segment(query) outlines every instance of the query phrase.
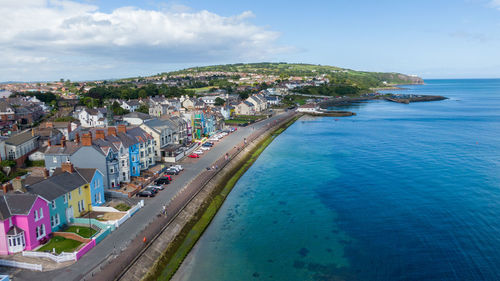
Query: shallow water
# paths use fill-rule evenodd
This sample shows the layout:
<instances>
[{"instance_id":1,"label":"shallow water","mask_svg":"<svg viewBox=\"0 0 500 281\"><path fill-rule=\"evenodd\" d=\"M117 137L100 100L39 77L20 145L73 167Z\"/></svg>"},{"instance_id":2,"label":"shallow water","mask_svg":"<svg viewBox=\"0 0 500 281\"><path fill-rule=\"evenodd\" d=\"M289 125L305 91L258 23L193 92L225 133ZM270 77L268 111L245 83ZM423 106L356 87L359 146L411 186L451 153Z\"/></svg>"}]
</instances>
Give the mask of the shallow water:
<instances>
[{"instance_id":1,"label":"shallow water","mask_svg":"<svg viewBox=\"0 0 500 281\"><path fill-rule=\"evenodd\" d=\"M271 144L237 184L225 203L176 276L177 280L454 280L500 280L500 80L430 80L423 86L412 86L403 93L441 94L450 98L444 101L405 105L381 101L365 103L351 108L359 115L349 118L303 118L290 127Z\"/></svg>"}]
</instances>

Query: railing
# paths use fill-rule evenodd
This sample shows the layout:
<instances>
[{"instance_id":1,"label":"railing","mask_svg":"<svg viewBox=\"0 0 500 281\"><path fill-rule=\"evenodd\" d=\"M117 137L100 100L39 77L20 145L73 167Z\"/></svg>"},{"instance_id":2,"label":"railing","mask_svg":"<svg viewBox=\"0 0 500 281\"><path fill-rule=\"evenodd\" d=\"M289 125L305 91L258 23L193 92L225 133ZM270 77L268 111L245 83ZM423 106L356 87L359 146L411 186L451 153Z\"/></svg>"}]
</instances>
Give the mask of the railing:
<instances>
[{"instance_id":1,"label":"railing","mask_svg":"<svg viewBox=\"0 0 500 281\"><path fill-rule=\"evenodd\" d=\"M92 210L98 212L120 212L120 211L112 207L105 207L96 206L92 207Z\"/></svg>"},{"instance_id":2,"label":"railing","mask_svg":"<svg viewBox=\"0 0 500 281\"><path fill-rule=\"evenodd\" d=\"M21 256L33 257L44 258L48 258L58 263L66 262L67 261L77 260L75 252L71 253L66 253L64 252L59 255L55 255L50 253L43 252L27 251L23 251Z\"/></svg>"},{"instance_id":3,"label":"railing","mask_svg":"<svg viewBox=\"0 0 500 281\"><path fill-rule=\"evenodd\" d=\"M14 261L8 260L1 260L0 258L0 265L5 266L20 268L34 270L38 271L42 271L42 265L38 264L33 264L21 262Z\"/></svg>"},{"instance_id":4,"label":"railing","mask_svg":"<svg viewBox=\"0 0 500 281\"><path fill-rule=\"evenodd\" d=\"M112 224L117 228L127 220L133 215L141 208L144 206L144 200L141 200L140 202L130 209L127 212L123 217L117 220L112 222L110 220L109 224Z\"/></svg>"}]
</instances>

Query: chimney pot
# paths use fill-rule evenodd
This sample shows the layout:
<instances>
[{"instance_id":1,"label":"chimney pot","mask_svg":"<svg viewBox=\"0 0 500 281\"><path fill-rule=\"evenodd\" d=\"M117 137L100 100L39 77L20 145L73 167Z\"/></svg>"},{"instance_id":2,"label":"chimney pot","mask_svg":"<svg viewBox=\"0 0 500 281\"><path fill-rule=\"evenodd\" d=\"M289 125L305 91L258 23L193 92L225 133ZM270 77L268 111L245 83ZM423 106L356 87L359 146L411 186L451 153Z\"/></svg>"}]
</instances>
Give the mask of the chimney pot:
<instances>
[{"instance_id":1,"label":"chimney pot","mask_svg":"<svg viewBox=\"0 0 500 281\"><path fill-rule=\"evenodd\" d=\"M118 133L125 133L127 132L126 125L120 125L116 126L118 127Z\"/></svg>"},{"instance_id":2,"label":"chimney pot","mask_svg":"<svg viewBox=\"0 0 500 281\"><path fill-rule=\"evenodd\" d=\"M86 134L84 134L81 139L81 142L83 146L91 146L92 144L92 134L90 133Z\"/></svg>"},{"instance_id":3,"label":"chimney pot","mask_svg":"<svg viewBox=\"0 0 500 281\"><path fill-rule=\"evenodd\" d=\"M96 139L100 139L104 140L105 138L105 134L103 130L96 130L95 133L95 137Z\"/></svg>"},{"instance_id":4,"label":"chimney pot","mask_svg":"<svg viewBox=\"0 0 500 281\"><path fill-rule=\"evenodd\" d=\"M115 127L108 127L108 136L111 135L116 137L117 135L117 131Z\"/></svg>"},{"instance_id":5,"label":"chimney pot","mask_svg":"<svg viewBox=\"0 0 500 281\"><path fill-rule=\"evenodd\" d=\"M61 170L64 172L73 173L75 171L74 168L73 164L70 162L66 162L61 164Z\"/></svg>"}]
</instances>

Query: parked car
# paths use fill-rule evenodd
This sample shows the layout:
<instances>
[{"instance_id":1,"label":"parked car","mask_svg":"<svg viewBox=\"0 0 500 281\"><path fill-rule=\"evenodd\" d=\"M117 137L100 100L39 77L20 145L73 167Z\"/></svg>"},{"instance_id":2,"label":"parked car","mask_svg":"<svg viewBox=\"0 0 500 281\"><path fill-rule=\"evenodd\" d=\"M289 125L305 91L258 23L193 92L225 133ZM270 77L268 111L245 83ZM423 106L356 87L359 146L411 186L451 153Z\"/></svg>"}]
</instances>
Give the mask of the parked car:
<instances>
[{"instance_id":1,"label":"parked car","mask_svg":"<svg viewBox=\"0 0 500 281\"><path fill-rule=\"evenodd\" d=\"M211 149L208 147L203 146L202 148L201 146L201 150L207 151Z\"/></svg>"},{"instance_id":2,"label":"parked car","mask_svg":"<svg viewBox=\"0 0 500 281\"><path fill-rule=\"evenodd\" d=\"M190 158L199 158L199 155L198 155L194 153L191 154L187 156Z\"/></svg>"},{"instance_id":3,"label":"parked car","mask_svg":"<svg viewBox=\"0 0 500 281\"><path fill-rule=\"evenodd\" d=\"M160 178L167 179L170 181L172 181L172 179L171 175L165 174L167 175L164 175Z\"/></svg>"},{"instance_id":4,"label":"parked car","mask_svg":"<svg viewBox=\"0 0 500 281\"><path fill-rule=\"evenodd\" d=\"M153 197L155 196L155 192L147 191L149 190L144 190L139 192L135 195L137 196L142 197Z\"/></svg>"},{"instance_id":5,"label":"parked car","mask_svg":"<svg viewBox=\"0 0 500 281\"><path fill-rule=\"evenodd\" d=\"M159 179L158 179L154 182L156 185L160 185L169 184L170 182L171 181L167 178L163 178L163 177Z\"/></svg>"},{"instance_id":6,"label":"parked car","mask_svg":"<svg viewBox=\"0 0 500 281\"><path fill-rule=\"evenodd\" d=\"M179 167L173 166L171 166L167 169L176 170L178 172L182 171L180 170L182 169L177 168Z\"/></svg>"},{"instance_id":7,"label":"parked car","mask_svg":"<svg viewBox=\"0 0 500 281\"><path fill-rule=\"evenodd\" d=\"M212 147L213 145L213 143L209 142L204 142L206 143L202 144L202 147Z\"/></svg>"},{"instance_id":8,"label":"parked car","mask_svg":"<svg viewBox=\"0 0 500 281\"><path fill-rule=\"evenodd\" d=\"M195 150L194 153L199 155L202 154L203 154L203 150L199 149L197 150Z\"/></svg>"},{"instance_id":9,"label":"parked car","mask_svg":"<svg viewBox=\"0 0 500 281\"><path fill-rule=\"evenodd\" d=\"M184 169L182 165L174 165L173 167L177 168L178 170L183 171Z\"/></svg>"},{"instance_id":10,"label":"parked car","mask_svg":"<svg viewBox=\"0 0 500 281\"><path fill-rule=\"evenodd\" d=\"M165 173L167 175L177 175L179 172L177 170L173 169L170 169L170 168L166 170Z\"/></svg>"},{"instance_id":11,"label":"parked car","mask_svg":"<svg viewBox=\"0 0 500 281\"><path fill-rule=\"evenodd\" d=\"M143 190L152 192L154 193L157 193L158 191L152 186L148 186Z\"/></svg>"},{"instance_id":12,"label":"parked car","mask_svg":"<svg viewBox=\"0 0 500 281\"><path fill-rule=\"evenodd\" d=\"M163 185L150 185L152 186L148 186L148 188L150 187L157 192L161 190L165 190L164 189Z\"/></svg>"}]
</instances>

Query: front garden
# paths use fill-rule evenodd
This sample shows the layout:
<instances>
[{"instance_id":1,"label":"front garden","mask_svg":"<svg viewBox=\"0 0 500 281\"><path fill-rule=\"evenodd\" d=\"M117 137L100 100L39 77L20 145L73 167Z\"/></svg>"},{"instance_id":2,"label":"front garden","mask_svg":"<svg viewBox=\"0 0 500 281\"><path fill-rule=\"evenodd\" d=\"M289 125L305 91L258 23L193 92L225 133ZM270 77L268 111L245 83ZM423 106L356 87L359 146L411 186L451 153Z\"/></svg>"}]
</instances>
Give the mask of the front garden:
<instances>
[{"instance_id":1,"label":"front garden","mask_svg":"<svg viewBox=\"0 0 500 281\"><path fill-rule=\"evenodd\" d=\"M52 253L54 248L57 254L64 252L68 253L73 252L82 244L82 242L58 236L54 236L54 237L50 239L50 241L43 246L38 249L37 251L42 252L48 252Z\"/></svg>"}]
</instances>

